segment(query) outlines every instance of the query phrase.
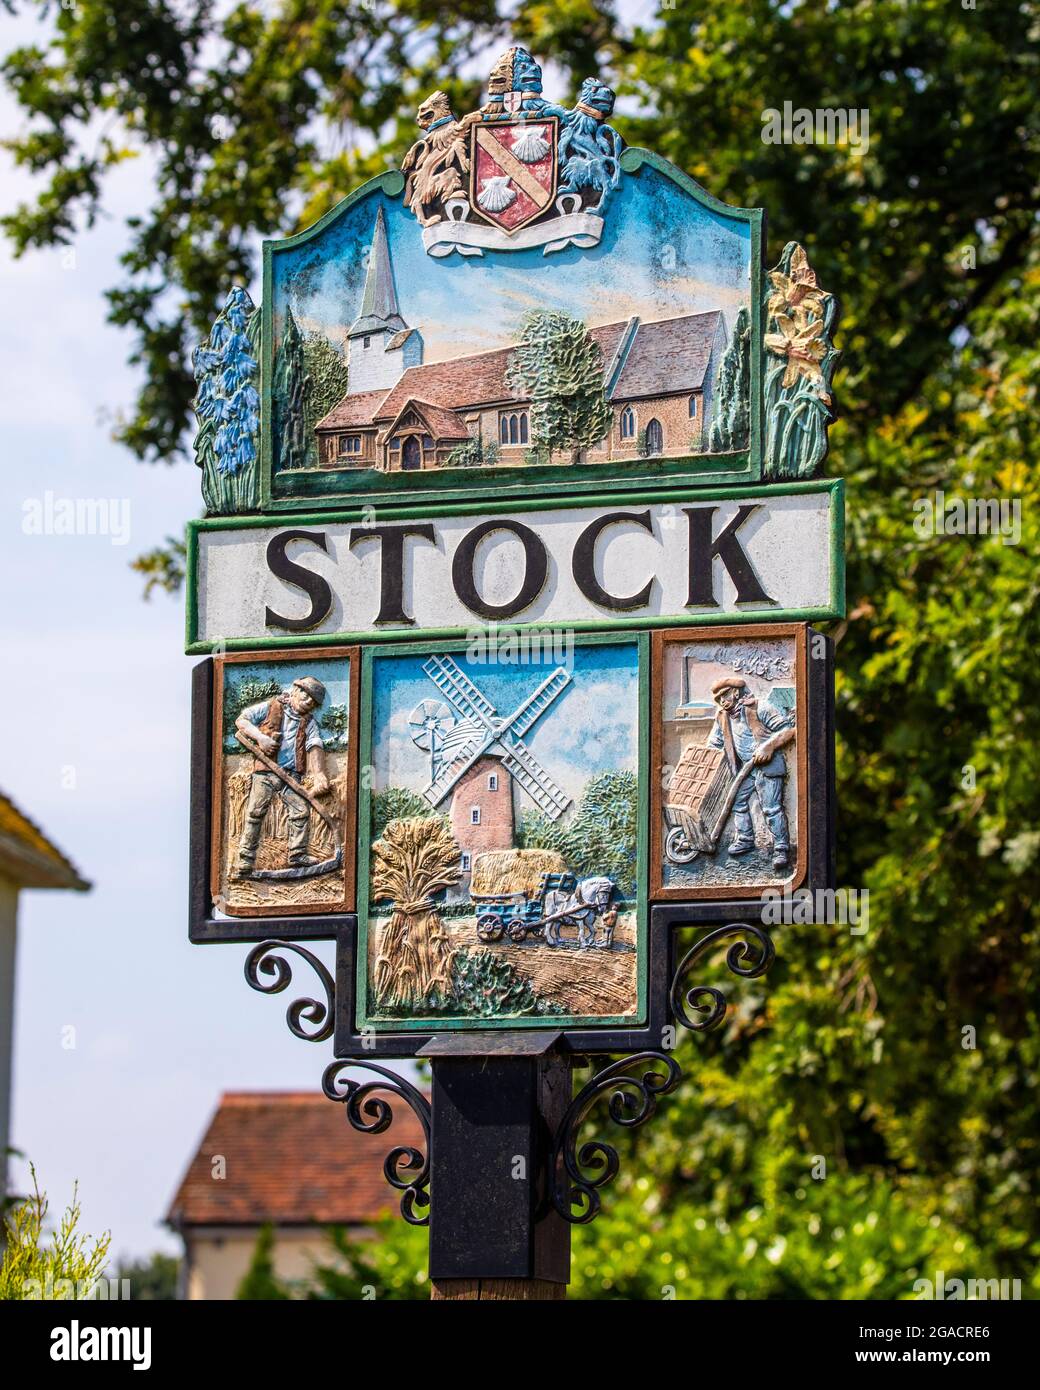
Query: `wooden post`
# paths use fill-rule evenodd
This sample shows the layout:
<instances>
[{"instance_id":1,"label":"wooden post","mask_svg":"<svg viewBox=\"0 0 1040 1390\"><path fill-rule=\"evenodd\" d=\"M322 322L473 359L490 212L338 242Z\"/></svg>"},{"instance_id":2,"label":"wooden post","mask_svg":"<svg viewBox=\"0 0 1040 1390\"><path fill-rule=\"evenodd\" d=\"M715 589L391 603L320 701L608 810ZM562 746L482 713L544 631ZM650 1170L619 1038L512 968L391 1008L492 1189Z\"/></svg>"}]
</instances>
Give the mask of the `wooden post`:
<instances>
[{"instance_id":1,"label":"wooden post","mask_svg":"<svg viewBox=\"0 0 1040 1390\"><path fill-rule=\"evenodd\" d=\"M570 1228L550 1204L548 1189L551 1140L571 1100L571 1061L553 1047L559 1034L513 1034L479 1040L483 1055L472 1055L475 1043L459 1035L435 1038L422 1051L433 1058L431 1176L430 1273L433 1299L536 1300L565 1298L570 1269Z\"/></svg>"}]
</instances>

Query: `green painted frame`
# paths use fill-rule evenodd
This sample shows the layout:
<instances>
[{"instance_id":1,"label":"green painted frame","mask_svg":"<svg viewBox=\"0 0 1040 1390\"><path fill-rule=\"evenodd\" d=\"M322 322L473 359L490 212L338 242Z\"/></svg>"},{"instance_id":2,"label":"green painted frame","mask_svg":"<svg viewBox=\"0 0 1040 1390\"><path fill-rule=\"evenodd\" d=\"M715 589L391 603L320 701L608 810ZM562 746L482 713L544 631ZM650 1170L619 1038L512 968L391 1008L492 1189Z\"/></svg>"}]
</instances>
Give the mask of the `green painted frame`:
<instances>
[{"instance_id":1,"label":"green painted frame","mask_svg":"<svg viewBox=\"0 0 1040 1390\"><path fill-rule=\"evenodd\" d=\"M531 467L442 469L404 475L368 470L319 469L279 475L274 472L272 451L273 313L273 256L308 243L364 199L380 195L395 199L404 191L404 176L392 169L362 184L310 227L287 238L266 240L262 244L261 348L260 510L267 513L292 512L317 507L336 507L355 501L395 508L472 497L475 493L522 498L529 494L533 481ZM722 203L671 162L650 151L633 147L624 150L620 163L624 172L635 177L644 166L654 169L712 213L749 224L750 232L751 375L750 440L748 451L722 455L703 454L639 460L639 485L680 483L704 487L758 483L762 477L764 443L763 396L763 343L765 307L764 210L735 207ZM601 464L539 466L535 471L538 491L546 497L624 490L633 486L632 466L613 461ZM458 473L458 481L445 484L446 473Z\"/></svg>"},{"instance_id":2,"label":"green painted frame","mask_svg":"<svg viewBox=\"0 0 1040 1390\"><path fill-rule=\"evenodd\" d=\"M435 1015L422 1019L369 1019L368 1014L368 920L370 864L371 778L361 775L357 819L357 868L356 877L358 933L355 966L355 1030L393 1033L412 1032L481 1031L497 1028L594 1028L638 1027L645 1024L649 1005L647 994L647 964L649 921L649 836L650 790L646 776L638 777L637 849L637 1014L594 1018L561 1015L495 1019ZM359 737L359 767L371 768L373 660L378 656L465 650L465 643L456 640L371 645L362 649ZM638 671L638 762L641 770L650 768L650 643L648 633L604 632L575 637L575 646L630 644L636 648Z\"/></svg>"},{"instance_id":3,"label":"green painted frame","mask_svg":"<svg viewBox=\"0 0 1040 1390\"><path fill-rule=\"evenodd\" d=\"M743 622L820 621L839 620L845 617L845 535L844 480L827 479L766 485L747 489L692 489L600 495L569 499L558 508L608 505L725 501L764 502L772 496L830 493L831 595L826 608L758 610L746 614L728 612L626 617L608 617L550 624L544 621L499 624L499 631L519 632L564 626L577 632L614 632L662 627L705 626ZM262 528L280 525L281 516L248 516L199 519L188 523L186 567L186 653L193 656L218 651L251 651L285 647L338 646L356 643L415 641L418 635L414 627L393 633L367 629L350 633L292 634L287 636L231 638L223 642L198 640L198 585L199 535L203 532ZM504 513L511 514L552 509L552 500L529 497L513 501L494 498L465 504L426 506L416 503L392 517L396 520ZM364 507L347 510L285 517L283 522L296 526L362 522L367 518ZM483 625L476 617L465 627L422 630L423 640L459 638Z\"/></svg>"}]
</instances>

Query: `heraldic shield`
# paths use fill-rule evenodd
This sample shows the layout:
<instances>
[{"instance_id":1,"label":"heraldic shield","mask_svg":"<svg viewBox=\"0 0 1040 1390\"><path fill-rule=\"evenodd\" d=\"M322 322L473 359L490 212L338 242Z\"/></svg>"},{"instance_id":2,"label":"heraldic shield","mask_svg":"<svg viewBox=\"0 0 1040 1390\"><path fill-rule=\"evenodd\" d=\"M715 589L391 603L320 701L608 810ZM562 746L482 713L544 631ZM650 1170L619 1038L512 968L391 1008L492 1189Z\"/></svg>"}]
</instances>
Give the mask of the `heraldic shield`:
<instances>
[{"instance_id":1,"label":"heraldic shield","mask_svg":"<svg viewBox=\"0 0 1040 1390\"><path fill-rule=\"evenodd\" d=\"M533 221L550 208L556 192L558 179L558 119L553 115L533 120L481 122L472 128L470 155L471 183L470 194L472 203L484 217L507 233L511 233Z\"/></svg>"}]
</instances>

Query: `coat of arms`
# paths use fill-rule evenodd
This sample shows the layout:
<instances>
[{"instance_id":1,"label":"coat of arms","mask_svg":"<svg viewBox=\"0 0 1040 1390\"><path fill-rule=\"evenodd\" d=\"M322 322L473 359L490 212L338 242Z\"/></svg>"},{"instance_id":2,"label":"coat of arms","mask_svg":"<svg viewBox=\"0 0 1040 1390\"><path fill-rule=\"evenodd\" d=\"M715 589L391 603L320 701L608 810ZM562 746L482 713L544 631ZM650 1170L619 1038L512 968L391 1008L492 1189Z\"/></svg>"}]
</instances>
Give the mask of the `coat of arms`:
<instances>
[{"instance_id":1,"label":"coat of arms","mask_svg":"<svg viewBox=\"0 0 1040 1390\"><path fill-rule=\"evenodd\" d=\"M512 47L496 62L488 82L488 102L478 110L457 119L444 92L434 92L418 109L417 120L423 134L407 153L402 166L407 176L405 199L423 227L423 243L430 256L481 255L485 249L505 251L543 246L545 255L572 244L586 249L599 243L607 202L620 183L621 136L606 122L614 107L614 92L596 78L586 79L573 109L554 104L543 98L541 68L526 48Z\"/></svg>"}]
</instances>

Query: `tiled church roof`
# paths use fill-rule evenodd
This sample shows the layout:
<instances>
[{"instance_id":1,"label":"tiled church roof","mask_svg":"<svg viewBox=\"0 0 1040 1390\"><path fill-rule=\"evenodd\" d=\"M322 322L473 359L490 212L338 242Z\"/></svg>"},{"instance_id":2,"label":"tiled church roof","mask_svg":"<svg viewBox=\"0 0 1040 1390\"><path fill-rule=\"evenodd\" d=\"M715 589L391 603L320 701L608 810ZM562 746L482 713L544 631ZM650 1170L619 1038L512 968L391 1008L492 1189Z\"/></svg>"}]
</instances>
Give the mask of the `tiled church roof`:
<instances>
[{"instance_id":1,"label":"tiled church roof","mask_svg":"<svg viewBox=\"0 0 1040 1390\"><path fill-rule=\"evenodd\" d=\"M712 347L722 320L719 310L641 324L626 356L620 376L611 394L612 400L626 400L702 390Z\"/></svg>"}]
</instances>

